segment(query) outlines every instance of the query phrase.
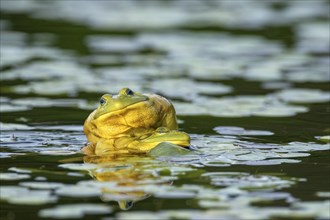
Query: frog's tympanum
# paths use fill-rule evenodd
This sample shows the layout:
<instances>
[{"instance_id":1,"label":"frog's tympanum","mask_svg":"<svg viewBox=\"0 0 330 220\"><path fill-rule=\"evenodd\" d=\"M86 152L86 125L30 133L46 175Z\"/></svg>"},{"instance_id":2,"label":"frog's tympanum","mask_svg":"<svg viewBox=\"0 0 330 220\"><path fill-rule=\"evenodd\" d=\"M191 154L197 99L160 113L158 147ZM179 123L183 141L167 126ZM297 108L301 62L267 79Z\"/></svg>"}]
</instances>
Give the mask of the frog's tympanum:
<instances>
[{"instance_id":1,"label":"frog's tympanum","mask_svg":"<svg viewBox=\"0 0 330 220\"><path fill-rule=\"evenodd\" d=\"M177 123L175 110L171 102L161 96L154 94L142 94L131 90L127 88L122 88L118 95L105 94L101 97L99 107L91 113L84 123L84 131L90 144L83 148L83 152L87 154L92 154L101 155L112 151L123 152L147 152L160 143L167 142L179 145L185 147L190 145L190 138L188 134L178 131L178 127Z\"/></svg>"}]
</instances>

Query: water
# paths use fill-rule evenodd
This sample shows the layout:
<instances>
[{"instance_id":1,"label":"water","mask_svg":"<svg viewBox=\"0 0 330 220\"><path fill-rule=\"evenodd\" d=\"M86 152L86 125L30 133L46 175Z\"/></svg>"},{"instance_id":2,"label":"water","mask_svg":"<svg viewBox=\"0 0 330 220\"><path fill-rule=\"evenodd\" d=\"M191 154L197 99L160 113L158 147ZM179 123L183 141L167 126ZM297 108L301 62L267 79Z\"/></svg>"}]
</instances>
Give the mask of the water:
<instances>
[{"instance_id":1,"label":"water","mask_svg":"<svg viewBox=\"0 0 330 220\"><path fill-rule=\"evenodd\" d=\"M1 219L187 219L250 219L295 218L330 219L329 134L330 130L329 81L329 5L327 1L206 1L145 1L141 2L127 1L14 1L2 0L1 5L1 61L1 96L0 101L1 121L1 164L0 177ZM180 129L190 134L195 155L153 158L146 155L110 155L106 157L83 156L79 151L87 141L82 131L83 121L97 105L102 93L117 93L123 86L136 91L161 94L172 100L177 111Z\"/></svg>"}]
</instances>

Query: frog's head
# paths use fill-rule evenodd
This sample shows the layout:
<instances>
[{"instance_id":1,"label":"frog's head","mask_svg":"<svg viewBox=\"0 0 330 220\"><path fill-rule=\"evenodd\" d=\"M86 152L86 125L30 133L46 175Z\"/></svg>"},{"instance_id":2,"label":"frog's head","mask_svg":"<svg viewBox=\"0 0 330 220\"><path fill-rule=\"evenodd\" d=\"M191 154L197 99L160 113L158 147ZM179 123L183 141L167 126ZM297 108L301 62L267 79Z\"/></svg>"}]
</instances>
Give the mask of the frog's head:
<instances>
[{"instance_id":1,"label":"frog's head","mask_svg":"<svg viewBox=\"0 0 330 220\"><path fill-rule=\"evenodd\" d=\"M96 119L106 114L125 109L129 106L143 102L148 102L149 98L148 96L137 92L133 92L130 88L124 88L119 91L118 95L105 94L101 97L99 106L98 107L94 115L94 119Z\"/></svg>"}]
</instances>

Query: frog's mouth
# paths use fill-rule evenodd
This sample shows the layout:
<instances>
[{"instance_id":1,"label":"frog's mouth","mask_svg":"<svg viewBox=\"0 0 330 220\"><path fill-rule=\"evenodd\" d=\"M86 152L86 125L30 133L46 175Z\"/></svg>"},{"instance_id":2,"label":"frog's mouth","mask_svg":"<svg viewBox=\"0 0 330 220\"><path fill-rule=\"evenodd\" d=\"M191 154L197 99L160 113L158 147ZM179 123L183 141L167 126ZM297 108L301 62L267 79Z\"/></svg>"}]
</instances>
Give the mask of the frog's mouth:
<instances>
[{"instance_id":1,"label":"frog's mouth","mask_svg":"<svg viewBox=\"0 0 330 220\"><path fill-rule=\"evenodd\" d=\"M104 106L102 106L100 105L97 109L97 111L95 115L94 114L94 119L96 119L100 117L101 116L108 114L112 114L118 111L126 109L128 107L140 104L142 102L144 102L148 100L148 97L133 97L135 98L131 99L129 103L123 103L116 99L110 100L108 104Z\"/></svg>"}]
</instances>

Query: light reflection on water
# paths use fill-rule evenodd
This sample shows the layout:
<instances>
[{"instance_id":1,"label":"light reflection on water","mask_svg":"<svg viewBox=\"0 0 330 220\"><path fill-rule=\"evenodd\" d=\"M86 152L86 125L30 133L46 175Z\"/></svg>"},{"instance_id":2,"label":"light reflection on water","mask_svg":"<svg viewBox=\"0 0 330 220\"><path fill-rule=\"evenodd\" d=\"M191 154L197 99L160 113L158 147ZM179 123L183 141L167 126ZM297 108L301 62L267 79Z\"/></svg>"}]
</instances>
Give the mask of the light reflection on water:
<instances>
[{"instance_id":1,"label":"light reflection on water","mask_svg":"<svg viewBox=\"0 0 330 220\"><path fill-rule=\"evenodd\" d=\"M268 219L272 217L296 218L307 217L323 219L329 218L329 186L328 143L329 63L328 1L261 2L257 1L211 1L206 4L201 1L140 2L132 1L79 1L79 11L74 1L43 1L24 0L18 4L14 1L1 1L1 61L0 134L1 182L1 218L8 219L25 217L29 219L103 217L109 216L119 219L166 219L175 218L198 219ZM124 86L136 91L160 93L173 100L180 120L180 127L192 135L192 154L187 155L151 157L147 155L110 155L106 157L83 156L79 151L86 141L81 125L91 109L95 108L99 96L103 93L115 93Z\"/></svg>"}]
</instances>

